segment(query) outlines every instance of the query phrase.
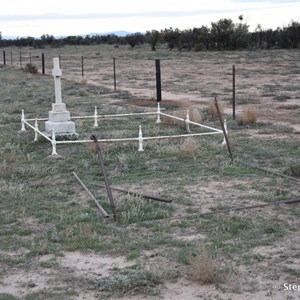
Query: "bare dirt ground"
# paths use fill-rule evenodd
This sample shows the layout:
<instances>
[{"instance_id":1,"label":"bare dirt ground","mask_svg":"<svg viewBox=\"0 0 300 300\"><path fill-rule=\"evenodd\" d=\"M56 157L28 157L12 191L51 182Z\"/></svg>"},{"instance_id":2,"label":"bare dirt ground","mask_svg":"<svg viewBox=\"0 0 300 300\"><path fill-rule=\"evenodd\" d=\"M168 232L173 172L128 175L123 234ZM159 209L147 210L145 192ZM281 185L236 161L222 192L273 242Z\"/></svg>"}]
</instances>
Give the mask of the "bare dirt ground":
<instances>
[{"instance_id":1,"label":"bare dirt ground","mask_svg":"<svg viewBox=\"0 0 300 300\"><path fill-rule=\"evenodd\" d=\"M96 46L59 49L45 49L47 58L61 54L62 60L63 78L81 82L80 56L85 55L85 73L84 78L89 84L113 87L112 64L112 57L116 57L118 91L127 91L139 99L156 99L155 72L154 58L161 57L162 87L162 105L166 101L196 105L202 108L217 94L226 102L226 112L231 114L232 65L236 66L236 86L237 116L241 116L246 104L254 104L259 110L259 122L288 126L292 130L284 130L276 134L252 130L251 134L254 139L272 138L285 140L294 139L300 141L300 96L299 92L300 54L299 50L291 51L279 50L255 52L198 53L158 51L156 53L140 48L132 50L124 47L116 48L109 46L104 51ZM157 296L134 295L111 299L135 300L142 299L164 299L168 300L195 299L244 299L268 299L272 300L291 299L300 299L300 292L290 291L282 291L282 282L278 279L278 286L270 285L269 277L264 275L266 260L273 260L287 251L291 251L300 245L299 236L289 236L276 245L253 248L253 254L267 257L264 261L248 268L244 266L237 267L235 273L225 286L217 289L214 285L200 285L184 277L166 282L161 286L161 294ZM39 292L49 287L55 290L67 289L66 278L77 278L76 295L70 295L70 299L100 299L97 291L88 289L82 279L87 281L109 276L115 268L123 269L134 263L121 256L100 255L89 251L83 252L66 252L55 260L55 268L35 268L21 272L16 268L11 268L7 276L0 281L0 292L10 294L21 299L29 293ZM220 199L220 183L212 180L202 184L185 186L196 208L200 207L202 212L208 212L216 199ZM238 178L229 183L223 182L222 204L229 205L236 192L235 186L249 183L249 179ZM161 258L157 259L152 250L141 255L147 262L148 267L164 265L165 269L181 269L180 265L170 265ZM175 234L180 241L203 240L205 236L188 230L184 233ZM55 258L50 255L42 255L32 260L35 267ZM291 257L290 263L296 269L300 269L300 258ZM2 256L18 257L27 253L2 252ZM176 222L185 214L179 208L171 222ZM270 209L255 211L255 215L277 213ZM51 61L49 58L47 68L49 74L51 67ZM258 192L254 189L249 192L254 195ZM251 210L244 213L251 216ZM150 185L148 191L153 191ZM68 106L67 96L65 100Z\"/></svg>"}]
</instances>

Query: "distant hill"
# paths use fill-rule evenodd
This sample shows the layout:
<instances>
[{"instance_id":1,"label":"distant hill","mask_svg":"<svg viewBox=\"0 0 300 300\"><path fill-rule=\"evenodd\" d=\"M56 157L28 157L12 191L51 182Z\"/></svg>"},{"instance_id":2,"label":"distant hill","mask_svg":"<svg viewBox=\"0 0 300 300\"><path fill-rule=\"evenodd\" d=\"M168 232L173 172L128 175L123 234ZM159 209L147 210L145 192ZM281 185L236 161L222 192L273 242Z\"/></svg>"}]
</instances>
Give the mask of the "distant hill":
<instances>
[{"instance_id":1,"label":"distant hill","mask_svg":"<svg viewBox=\"0 0 300 300\"><path fill-rule=\"evenodd\" d=\"M117 36L123 37L129 34L131 34L131 32L125 31L110 31L112 32L99 33L95 33L95 32L87 34L80 34L80 36L85 37L88 35L89 36L93 36L100 35L98 36L105 35L111 35L113 34ZM29 36L18 37L20 36L2 36L2 39L9 40L14 40L18 38L26 38ZM68 36L69 35L59 35L54 37L57 39L64 38Z\"/></svg>"},{"instance_id":2,"label":"distant hill","mask_svg":"<svg viewBox=\"0 0 300 300\"><path fill-rule=\"evenodd\" d=\"M100 35L98 36L105 35L109 35L114 34L114 35L122 37L127 35L130 34L131 34L131 32L125 31L110 31L112 32L98 33L90 33L85 35L81 35L83 36L90 35L88 36L93 36Z\"/></svg>"}]
</instances>

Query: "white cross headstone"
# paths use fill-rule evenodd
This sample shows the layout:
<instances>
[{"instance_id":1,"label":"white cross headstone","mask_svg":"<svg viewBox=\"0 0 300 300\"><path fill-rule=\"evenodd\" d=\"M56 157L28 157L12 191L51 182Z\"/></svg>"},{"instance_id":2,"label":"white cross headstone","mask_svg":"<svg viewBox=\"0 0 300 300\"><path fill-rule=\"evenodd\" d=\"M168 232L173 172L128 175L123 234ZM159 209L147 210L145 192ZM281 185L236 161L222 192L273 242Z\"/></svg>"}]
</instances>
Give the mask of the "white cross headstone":
<instances>
[{"instance_id":1,"label":"white cross headstone","mask_svg":"<svg viewBox=\"0 0 300 300\"><path fill-rule=\"evenodd\" d=\"M55 96L55 103L52 103L52 109L49 113L49 120L45 124L45 128L46 132L50 135L52 131L55 131L55 134L75 134L75 123L70 120L70 113L66 109L66 104L62 100L61 85L61 81L62 71L59 64L59 58L53 58L53 65L54 67L52 71L52 75L54 76Z\"/></svg>"},{"instance_id":2,"label":"white cross headstone","mask_svg":"<svg viewBox=\"0 0 300 300\"><path fill-rule=\"evenodd\" d=\"M61 88L61 81L62 71L60 68L59 62L59 58L55 57L57 58L53 58L53 65L54 67L52 71L52 75L54 76L55 92L55 102L56 104L60 104L62 103Z\"/></svg>"}]
</instances>

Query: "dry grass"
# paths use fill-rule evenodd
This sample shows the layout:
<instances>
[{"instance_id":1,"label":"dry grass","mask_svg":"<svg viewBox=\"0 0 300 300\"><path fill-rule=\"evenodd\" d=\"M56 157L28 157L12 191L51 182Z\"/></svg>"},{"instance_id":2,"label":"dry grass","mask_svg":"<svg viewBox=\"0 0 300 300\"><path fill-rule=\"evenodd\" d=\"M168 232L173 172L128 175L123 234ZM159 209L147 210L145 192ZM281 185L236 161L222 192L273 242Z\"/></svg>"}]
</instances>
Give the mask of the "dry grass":
<instances>
[{"instance_id":1,"label":"dry grass","mask_svg":"<svg viewBox=\"0 0 300 300\"><path fill-rule=\"evenodd\" d=\"M192 280L197 281L204 284L211 284L216 283L217 275L216 263L211 257L207 249L204 245L200 245L197 250L197 254L194 256L190 256L189 258L189 262L190 264L188 268L187 273L188 277Z\"/></svg>"},{"instance_id":2,"label":"dry grass","mask_svg":"<svg viewBox=\"0 0 300 300\"><path fill-rule=\"evenodd\" d=\"M187 116L187 113L189 113L189 120L195 122L200 123L202 120L201 108L200 110L197 106L191 106L187 104L185 105L183 104L181 108L174 113L174 116L185 120ZM174 124L178 125L182 127L185 127L185 122L174 119L169 117L166 117L162 119L163 124L167 124L170 125L170 124L174 125Z\"/></svg>"},{"instance_id":3,"label":"dry grass","mask_svg":"<svg viewBox=\"0 0 300 300\"><path fill-rule=\"evenodd\" d=\"M93 142L89 143L87 143L87 148L88 152L92 153L96 153L96 144Z\"/></svg>"},{"instance_id":4,"label":"dry grass","mask_svg":"<svg viewBox=\"0 0 300 300\"><path fill-rule=\"evenodd\" d=\"M242 115L242 119L243 123L255 123L257 121L259 112L256 106L252 105L247 105L244 110Z\"/></svg>"},{"instance_id":5,"label":"dry grass","mask_svg":"<svg viewBox=\"0 0 300 300\"><path fill-rule=\"evenodd\" d=\"M199 150L199 144L194 138L190 138L185 139L180 148L180 157L186 159L194 159L195 161L198 152Z\"/></svg>"},{"instance_id":6,"label":"dry grass","mask_svg":"<svg viewBox=\"0 0 300 300\"><path fill-rule=\"evenodd\" d=\"M217 108L214 100L211 100L208 105L208 110L207 110L209 115L214 116L218 116ZM218 101L219 110L221 114L224 114L225 104L224 102L220 101Z\"/></svg>"},{"instance_id":7,"label":"dry grass","mask_svg":"<svg viewBox=\"0 0 300 300\"><path fill-rule=\"evenodd\" d=\"M81 86L82 85L86 85L88 82L87 78L82 77L80 81Z\"/></svg>"}]
</instances>

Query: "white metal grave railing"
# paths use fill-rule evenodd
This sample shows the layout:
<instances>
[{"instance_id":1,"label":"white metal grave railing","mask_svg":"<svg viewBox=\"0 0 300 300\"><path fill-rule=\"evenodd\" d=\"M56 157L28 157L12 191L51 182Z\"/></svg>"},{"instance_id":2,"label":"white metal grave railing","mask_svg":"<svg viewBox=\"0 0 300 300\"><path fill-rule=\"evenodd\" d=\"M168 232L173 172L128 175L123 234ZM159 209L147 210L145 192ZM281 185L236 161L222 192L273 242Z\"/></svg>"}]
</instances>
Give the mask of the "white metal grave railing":
<instances>
[{"instance_id":1,"label":"white metal grave railing","mask_svg":"<svg viewBox=\"0 0 300 300\"><path fill-rule=\"evenodd\" d=\"M208 135L222 134L224 137L223 131L219 129L202 124L196 122L190 121L189 115L189 111L188 111L185 119L161 112L160 103L158 102L157 108L157 112L130 113L124 114L115 114L99 115L97 111L97 107L95 107L94 116L83 116L71 117L71 119L94 119L94 127L98 127L98 118L125 117L145 115L157 115L156 123L161 123L161 116L165 116L176 120L184 122L186 126L187 134L170 135L147 137L143 137L142 131L142 127L143 126L139 125L138 137L130 138L104 139L98 140L101 142L123 142L138 141L139 146L137 151L144 151L143 145L143 141L160 139L183 138ZM89 140L56 140L56 136L54 130L52 130L50 138L47 133L40 131L38 125L38 121L47 121L49 118L44 118L26 119L25 116L24 110L22 110L21 121L21 131L26 131L25 124L35 132L34 141L38 141L38 135L43 136L46 140L50 142L52 146L52 151L51 155L57 155L56 145L61 144L67 144L90 143L95 141ZM196 133L192 133L189 126L190 124L211 130L211 132ZM227 132L226 120L225 119L224 124L226 132ZM225 136L222 143L222 145L226 144ZM30 124L30 122L34 122L34 125Z\"/></svg>"}]
</instances>

